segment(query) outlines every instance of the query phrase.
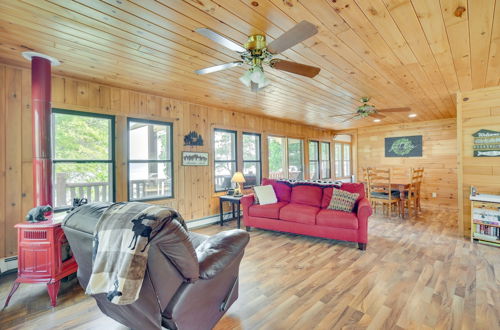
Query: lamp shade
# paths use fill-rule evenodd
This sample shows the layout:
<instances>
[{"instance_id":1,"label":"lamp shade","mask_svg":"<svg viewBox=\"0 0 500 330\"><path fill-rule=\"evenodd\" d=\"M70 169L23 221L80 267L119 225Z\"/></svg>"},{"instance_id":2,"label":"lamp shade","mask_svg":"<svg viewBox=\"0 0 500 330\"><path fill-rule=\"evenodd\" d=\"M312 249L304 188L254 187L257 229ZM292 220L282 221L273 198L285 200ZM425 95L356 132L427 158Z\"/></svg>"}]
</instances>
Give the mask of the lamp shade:
<instances>
[{"instance_id":1,"label":"lamp shade","mask_svg":"<svg viewBox=\"0 0 500 330\"><path fill-rule=\"evenodd\" d=\"M243 183L246 182L244 177L242 173L243 172L235 172L231 180L231 182L239 183Z\"/></svg>"}]
</instances>

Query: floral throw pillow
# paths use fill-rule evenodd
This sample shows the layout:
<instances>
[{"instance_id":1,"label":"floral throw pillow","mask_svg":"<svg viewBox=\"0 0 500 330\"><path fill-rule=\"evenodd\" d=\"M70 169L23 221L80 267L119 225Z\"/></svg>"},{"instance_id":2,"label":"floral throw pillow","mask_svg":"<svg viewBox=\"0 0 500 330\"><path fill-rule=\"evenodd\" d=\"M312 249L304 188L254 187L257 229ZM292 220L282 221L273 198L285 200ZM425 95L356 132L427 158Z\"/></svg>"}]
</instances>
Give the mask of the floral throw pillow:
<instances>
[{"instance_id":1,"label":"floral throw pillow","mask_svg":"<svg viewBox=\"0 0 500 330\"><path fill-rule=\"evenodd\" d=\"M334 188L332 193L332 197L328 207L328 209L343 211L348 212L352 212L359 194L357 193L352 193L339 189Z\"/></svg>"}]
</instances>

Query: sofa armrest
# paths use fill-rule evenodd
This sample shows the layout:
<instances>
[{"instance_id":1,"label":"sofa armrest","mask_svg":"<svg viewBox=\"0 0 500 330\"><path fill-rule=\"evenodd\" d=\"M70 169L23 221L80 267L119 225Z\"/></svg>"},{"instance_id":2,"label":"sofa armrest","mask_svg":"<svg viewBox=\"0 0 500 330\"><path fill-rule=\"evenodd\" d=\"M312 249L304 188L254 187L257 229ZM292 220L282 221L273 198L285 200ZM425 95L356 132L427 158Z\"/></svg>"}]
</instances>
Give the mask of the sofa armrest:
<instances>
[{"instance_id":1,"label":"sofa armrest","mask_svg":"<svg viewBox=\"0 0 500 330\"><path fill-rule=\"evenodd\" d=\"M245 195L241 198L240 203L243 207L244 209L247 208L254 203L255 197L254 199L254 194L247 194L249 195Z\"/></svg>"},{"instance_id":2,"label":"sofa armrest","mask_svg":"<svg viewBox=\"0 0 500 330\"><path fill-rule=\"evenodd\" d=\"M249 234L243 230L237 229L221 232L210 237L202 243L196 248L196 252L199 263L199 273L201 279L210 279L214 277L228 266L236 258L242 253L249 241Z\"/></svg>"},{"instance_id":3,"label":"sofa armrest","mask_svg":"<svg viewBox=\"0 0 500 330\"><path fill-rule=\"evenodd\" d=\"M370 203L367 198L362 198L358 203L357 208L358 228L358 239L360 243L367 243L368 222L368 218L372 215L372 208Z\"/></svg>"}]
</instances>

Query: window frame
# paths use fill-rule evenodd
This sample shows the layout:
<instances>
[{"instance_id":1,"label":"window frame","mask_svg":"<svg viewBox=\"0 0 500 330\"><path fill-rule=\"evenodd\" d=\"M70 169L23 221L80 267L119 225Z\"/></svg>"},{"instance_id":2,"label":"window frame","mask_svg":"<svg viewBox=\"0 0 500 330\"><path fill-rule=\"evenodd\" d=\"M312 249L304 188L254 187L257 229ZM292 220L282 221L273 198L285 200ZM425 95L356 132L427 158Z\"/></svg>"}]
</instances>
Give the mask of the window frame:
<instances>
[{"instance_id":1,"label":"window frame","mask_svg":"<svg viewBox=\"0 0 500 330\"><path fill-rule=\"evenodd\" d=\"M320 141L316 140L308 140L308 147L309 175L309 179L312 180L317 180L321 179L321 156L320 151L321 153L320 146ZM315 143L316 145L315 150L316 148L317 155L317 159L315 160L311 160L311 146L312 142L313 144ZM312 173L311 171L313 167L310 165L314 162L316 165L316 167L318 171L317 174L318 175L316 179L312 179Z\"/></svg>"},{"instance_id":2,"label":"window frame","mask_svg":"<svg viewBox=\"0 0 500 330\"><path fill-rule=\"evenodd\" d=\"M267 145L267 157L268 175L270 178L270 156L269 139L272 138L279 139L283 139L284 141L283 146L283 150L284 154L282 159L285 161L282 163L283 167L283 172L284 176L283 178L287 179L289 178L288 167L288 144L287 140L288 138L286 136L269 134L267 137L266 141Z\"/></svg>"},{"instance_id":3,"label":"window frame","mask_svg":"<svg viewBox=\"0 0 500 330\"><path fill-rule=\"evenodd\" d=\"M262 180L262 136L260 133L246 132L242 132L242 150L244 150L244 145L243 147L244 140L244 136L247 135L254 136L258 136L259 144L259 155L258 160L246 160L244 159L244 155L242 152L242 173L245 167L245 163L259 163L259 182L255 185L260 185L260 184ZM243 188L250 188L253 186L249 185L245 185L244 183Z\"/></svg>"},{"instance_id":4,"label":"window frame","mask_svg":"<svg viewBox=\"0 0 500 330\"><path fill-rule=\"evenodd\" d=\"M225 189L221 190L217 190L217 186L215 183L215 177L216 163L234 163L235 165L235 172L238 172L238 132L237 130L233 130L221 128L214 128L213 131L213 140L212 142L214 166L213 172L214 176L214 182L213 180L215 194L216 193L225 192L226 190ZM215 133L218 132L224 132L234 134L234 141L235 145L234 148L235 152L235 156L234 160L217 160L216 158L215 145Z\"/></svg>"},{"instance_id":5,"label":"window frame","mask_svg":"<svg viewBox=\"0 0 500 330\"><path fill-rule=\"evenodd\" d=\"M334 146L334 163L335 167L334 169L335 179L350 179L352 175L352 142L336 141L333 142ZM335 158L336 154L335 145L338 144L341 146L341 150L340 167L341 176L337 177L336 175L337 169L337 163L336 165L337 160ZM344 166L346 160L345 157L345 145L349 145L349 166L350 174L347 176L345 175Z\"/></svg>"},{"instance_id":6,"label":"window frame","mask_svg":"<svg viewBox=\"0 0 500 330\"><path fill-rule=\"evenodd\" d=\"M320 180L325 179L330 179L332 176L332 170L331 151L331 143L327 141L320 141L319 151L320 153L320 171L319 178ZM327 176L325 177L322 176L323 164L324 161L328 161L329 166ZM326 160L323 159L323 152L322 148L324 144L328 146L328 159Z\"/></svg>"},{"instance_id":7,"label":"window frame","mask_svg":"<svg viewBox=\"0 0 500 330\"><path fill-rule=\"evenodd\" d=\"M52 176L51 180L54 187L55 186L55 164L68 163L84 164L89 163L100 163L111 164L111 183L110 191L111 195L110 202L116 202L116 169L115 146L115 116L106 114L79 111L57 108L52 108L51 113L51 128L50 132L51 138L51 157L52 159L51 164ZM54 122L54 114L61 114L108 119L110 123L109 141L110 147L109 154L110 152L110 159L106 160L80 160L76 159L70 160L55 159L55 148L56 144L54 132L56 128ZM70 206L66 206L62 207L54 207L54 212L66 211L72 208ZM51 190L52 198L54 198L54 188Z\"/></svg>"},{"instance_id":8,"label":"window frame","mask_svg":"<svg viewBox=\"0 0 500 330\"><path fill-rule=\"evenodd\" d=\"M127 201L139 202L160 200L171 199L175 198L175 183L174 162L174 158L173 141L174 137L173 130L173 122L167 122L152 120L131 117L127 117L126 133L127 163ZM130 160L130 122L137 122L147 124L169 126L170 128L170 152L171 150L170 160ZM131 200L130 191L130 163L164 163L168 164L169 162L171 165L171 196L162 196L149 198L145 198L135 199Z\"/></svg>"},{"instance_id":9,"label":"window frame","mask_svg":"<svg viewBox=\"0 0 500 330\"><path fill-rule=\"evenodd\" d=\"M301 167L302 179L296 179L299 180L304 180L306 172L305 169L305 139L301 138L290 137L286 137L286 151L287 171L287 178L290 179L290 155L289 148L290 140L296 140L301 142Z\"/></svg>"}]
</instances>

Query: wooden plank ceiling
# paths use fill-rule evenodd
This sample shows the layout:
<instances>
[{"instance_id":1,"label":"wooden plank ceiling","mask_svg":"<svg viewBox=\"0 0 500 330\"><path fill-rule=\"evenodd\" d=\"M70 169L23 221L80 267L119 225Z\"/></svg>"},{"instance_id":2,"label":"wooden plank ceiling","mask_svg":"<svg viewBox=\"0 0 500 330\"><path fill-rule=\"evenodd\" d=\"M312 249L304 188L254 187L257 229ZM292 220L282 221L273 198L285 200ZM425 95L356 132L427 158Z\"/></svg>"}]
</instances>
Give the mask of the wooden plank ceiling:
<instances>
[{"instance_id":1,"label":"wooden plank ceiling","mask_svg":"<svg viewBox=\"0 0 500 330\"><path fill-rule=\"evenodd\" d=\"M500 0L287 0L170 0L154 1L132 0L48 0L1 0L0 5L0 61L18 65L30 65L20 56L21 51L32 50L54 56L63 62L53 69L55 73L146 91L198 103L271 116L334 129L377 125L369 118L346 123L329 116L353 112L362 96L370 96L377 107L410 107L418 116L413 121L455 117L455 92L500 85ZM203 76L194 75L193 70L240 59L238 55L193 32L196 27L207 27L241 44L252 34L266 34L269 43L302 20L308 20L319 27L319 34L281 54L281 58L321 67L321 74L311 79L271 69L265 71L272 85L254 94L237 80L246 68L240 67ZM406 114L390 114L380 124L410 121Z\"/></svg>"}]
</instances>

